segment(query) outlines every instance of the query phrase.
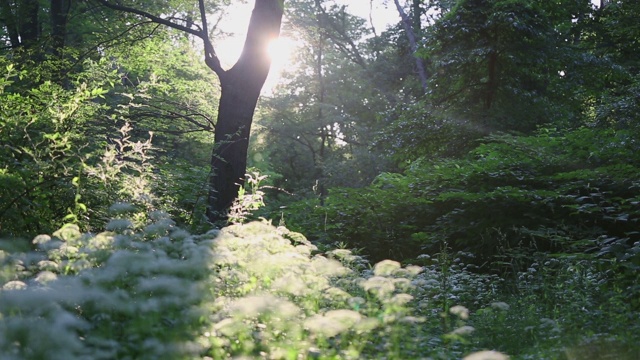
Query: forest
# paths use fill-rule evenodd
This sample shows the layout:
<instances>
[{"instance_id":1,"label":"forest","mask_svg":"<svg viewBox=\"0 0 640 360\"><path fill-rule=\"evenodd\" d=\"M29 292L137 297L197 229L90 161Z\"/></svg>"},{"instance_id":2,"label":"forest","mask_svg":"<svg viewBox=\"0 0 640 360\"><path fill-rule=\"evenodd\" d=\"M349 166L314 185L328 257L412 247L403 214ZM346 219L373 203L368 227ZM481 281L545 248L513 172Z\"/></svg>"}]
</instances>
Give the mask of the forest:
<instances>
[{"instance_id":1,"label":"forest","mask_svg":"<svg viewBox=\"0 0 640 360\"><path fill-rule=\"evenodd\" d=\"M640 1L631 0L1 0L0 5L0 360L150 359L372 359L557 360L640 359L640 123Z\"/></svg>"}]
</instances>

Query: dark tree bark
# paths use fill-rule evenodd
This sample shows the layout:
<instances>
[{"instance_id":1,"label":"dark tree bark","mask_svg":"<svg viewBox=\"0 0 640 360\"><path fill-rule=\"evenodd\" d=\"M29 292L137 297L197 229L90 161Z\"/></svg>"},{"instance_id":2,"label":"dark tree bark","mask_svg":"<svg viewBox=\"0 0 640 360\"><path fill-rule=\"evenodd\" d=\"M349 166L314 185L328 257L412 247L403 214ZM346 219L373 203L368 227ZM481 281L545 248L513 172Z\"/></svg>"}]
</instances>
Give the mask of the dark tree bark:
<instances>
[{"instance_id":1,"label":"dark tree bark","mask_svg":"<svg viewBox=\"0 0 640 360\"><path fill-rule=\"evenodd\" d=\"M18 20L20 24L19 29L21 39L20 45L30 46L38 41L41 31L40 24L38 20L39 6L38 0L29 0L24 2L23 7L19 8L18 12L19 16Z\"/></svg>"},{"instance_id":2,"label":"dark tree bark","mask_svg":"<svg viewBox=\"0 0 640 360\"><path fill-rule=\"evenodd\" d=\"M121 5L111 0L96 0L101 4L109 8L142 16L153 22L174 28L202 39L204 43L205 61L208 67L218 75L221 85L221 94L214 139L215 140L211 163L212 171L208 201L207 216L210 222L225 224L228 216L228 211L237 196L239 188L243 186L247 163L247 156L251 127L254 113L260 93L268 74L271 63L267 50L270 42L279 36L283 12L283 0L256 0L250 21L242 54L235 65L229 70L223 70L208 35L208 28L203 0L198 1L201 18L201 27L190 22L185 25L133 8Z\"/></svg>"},{"instance_id":3,"label":"dark tree bark","mask_svg":"<svg viewBox=\"0 0 640 360\"><path fill-rule=\"evenodd\" d=\"M51 50L55 56L62 56L62 51L65 45L66 34L67 28L68 16L71 6L72 0L51 0L50 8L51 14Z\"/></svg>"},{"instance_id":4,"label":"dark tree bark","mask_svg":"<svg viewBox=\"0 0 640 360\"><path fill-rule=\"evenodd\" d=\"M226 222L228 210L237 196L239 188L243 186L247 163L247 156L252 119L260 93L269 72L271 61L267 51L270 42L279 36L283 11L283 0L256 0L242 54L236 64L228 72L218 73L222 88L215 134L215 142L211 164L213 173L210 180L210 190L207 216L211 222L219 221Z\"/></svg>"}]
</instances>

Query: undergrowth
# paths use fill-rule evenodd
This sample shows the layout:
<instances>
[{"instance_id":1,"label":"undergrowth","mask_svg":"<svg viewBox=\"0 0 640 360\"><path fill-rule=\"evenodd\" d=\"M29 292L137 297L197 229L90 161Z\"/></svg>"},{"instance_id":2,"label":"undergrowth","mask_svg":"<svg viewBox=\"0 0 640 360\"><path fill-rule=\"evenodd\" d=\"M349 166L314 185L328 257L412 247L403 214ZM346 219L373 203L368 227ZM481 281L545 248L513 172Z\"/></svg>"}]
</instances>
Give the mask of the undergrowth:
<instances>
[{"instance_id":1,"label":"undergrowth","mask_svg":"<svg viewBox=\"0 0 640 360\"><path fill-rule=\"evenodd\" d=\"M570 271L559 266L546 266L547 275L532 270L522 276L519 294L505 294L502 280L495 276L473 274L473 265L466 265L465 255L443 248L440 254L420 257L423 266L406 265L387 259L372 266L363 258L343 249L321 252L301 234L262 222L234 225L195 236L181 229L163 212L140 213L130 204L117 204L111 207L112 219L100 234L82 234L75 225L68 225L51 235L40 235L33 240L36 252L1 251L0 350L3 359L216 359L235 358L296 359L507 359L506 352L517 358L566 359L571 348L579 352L586 340L603 345L615 340L623 354L637 354L623 337L611 339L594 332L579 338L568 338L570 322L580 318L580 306L589 306L594 299L581 298L597 288L598 279L581 270ZM554 272L566 285L579 272L591 287L576 283L570 299L544 299L550 294L563 294L546 283ZM602 315L616 313L620 321L624 313L601 307Z\"/></svg>"}]
</instances>

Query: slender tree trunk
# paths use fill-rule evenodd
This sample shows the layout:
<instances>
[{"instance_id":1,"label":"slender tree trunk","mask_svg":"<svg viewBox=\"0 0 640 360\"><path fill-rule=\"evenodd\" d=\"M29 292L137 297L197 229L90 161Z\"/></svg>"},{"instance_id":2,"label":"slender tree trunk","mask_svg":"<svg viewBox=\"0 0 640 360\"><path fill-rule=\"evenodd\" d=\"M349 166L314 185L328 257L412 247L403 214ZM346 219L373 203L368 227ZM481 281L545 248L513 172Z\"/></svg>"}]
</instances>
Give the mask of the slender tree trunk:
<instances>
[{"instance_id":1,"label":"slender tree trunk","mask_svg":"<svg viewBox=\"0 0 640 360\"><path fill-rule=\"evenodd\" d=\"M415 59L416 67L424 93L428 92L428 79L424 63L422 59L416 55L418 48L416 34L412 25L412 21L410 17L404 11L398 0L394 0L397 10L402 20L402 23L408 38L411 50Z\"/></svg>"},{"instance_id":2,"label":"slender tree trunk","mask_svg":"<svg viewBox=\"0 0 640 360\"><path fill-rule=\"evenodd\" d=\"M422 32L422 22L421 18L422 12L422 0L413 0L412 3L412 19L413 31L416 37L420 37Z\"/></svg>"},{"instance_id":3,"label":"slender tree trunk","mask_svg":"<svg viewBox=\"0 0 640 360\"><path fill-rule=\"evenodd\" d=\"M219 111L214 140L214 148L211 162L212 174L210 178L209 206L207 216L211 222L227 221L227 212L236 198L239 189L244 183L244 178L246 171L247 157L252 120L258 96L247 96L247 86L240 83L231 78L222 83L222 91L219 106ZM259 94L260 88L257 88Z\"/></svg>"},{"instance_id":4,"label":"slender tree trunk","mask_svg":"<svg viewBox=\"0 0 640 360\"><path fill-rule=\"evenodd\" d=\"M244 185L244 178L246 171L248 147L253 116L261 90L269 72L271 61L267 53L268 43L278 37L283 13L283 0L257 0L251 17L246 41L241 55L238 61L230 70L218 73L222 88L215 134L215 142L211 163L212 169L207 216L212 223L226 223L229 209L236 198L240 187Z\"/></svg>"},{"instance_id":5,"label":"slender tree trunk","mask_svg":"<svg viewBox=\"0 0 640 360\"><path fill-rule=\"evenodd\" d=\"M319 157L315 162L317 187L320 203L323 207L327 193L325 183L324 164L326 141L326 131L324 121L324 117L325 87L324 75L323 71L325 36L321 31L319 35L317 52L316 57L316 66L315 70L317 79L318 90L318 103L317 122L320 126L320 140ZM319 11L317 16L319 28L323 28L325 24L323 24L322 9L320 3L316 0L316 5Z\"/></svg>"},{"instance_id":6,"label":"slender tree trunk","mask_svg":"<svg viewBox=\"0 0 640 360\"><path fill-rule=\"evenodd\" d=\"M496 50L492 50L489 55L488 68L488 74L487 91L485 101L485 107L488 111L492 107L495 96L497 89L498 82L497 81L497 71L498 55Z\"/></svg>"}]
</instances>

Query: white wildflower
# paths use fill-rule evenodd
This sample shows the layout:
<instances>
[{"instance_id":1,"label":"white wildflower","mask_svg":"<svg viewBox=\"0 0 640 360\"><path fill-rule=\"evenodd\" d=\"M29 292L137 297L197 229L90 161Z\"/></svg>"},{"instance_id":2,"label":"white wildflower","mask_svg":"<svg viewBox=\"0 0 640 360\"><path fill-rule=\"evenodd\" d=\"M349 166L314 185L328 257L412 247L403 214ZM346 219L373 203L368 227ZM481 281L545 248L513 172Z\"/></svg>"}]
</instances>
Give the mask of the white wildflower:
<instances>
[{"instance_id":1,"label":"white wildflower","mask_svg":"<svg viewBox=\"0 0 640 360\"><path fill-rule=\"evenodd\" d=\"M66 224L60 229L53 233L53 236L67 242L75 240L81 237L81 233L79 227L75 224Z\"/></svg>"},{"instance_id":2,"label":"white wildflower","mask_svg":"<svg viewBox=\"0 0 640 360\"><path fill-rule=\"evenodd\" d=\"M345 267L338 261L319 256L314 257L311 263L312 268L320 275L331 277L343 276L349 273L351 271Z\"/></svg>"},{"instance_id":3,"label":"white wildflower","mask_svg":"<svg viewBox=\"0 0 640 360\"><path fill-rule=\"evenodd\" d=\"M98 234L90 239L87 247L94 250L101 249L107 249L113 244L114 238L111 234L107 232L103 232Z\"/></svg>"},{"instance_id":4,"label":"white wildflower","mask_svg":"<svg viewBox=\"0 0 640 360\"><path fill-rule=\"evenodd\" d=\"M469 317L469 311L466 307L459 305L458 305L451 307L449 310L450 313L457 316L461 319L466 321Z\"/></svg>"},{"instance_id":5,"label":"white wildflower","mask_svg":"<svg viewBox=\"0 0 640 360\"><path fill-rule=\"evenodd\" d=\"M143 230L144 233L149 236L162 236L167 235L170 230L175 226L175 222L173 220L166 218L161 218L155 222L146 226Z\"/></svg>"},{"instance_id":6,"label":"white wildflower","mask_svg":"<svg viewBox=\"0 0 640 360\"><path fill-rule=\"evenodd\" d=\"M305 295L308 291L306 284L301 277L293 274L285 274L285 275L276 279L272 284L272 288L279 291L287 293L292 295L299 296Z\"/></svg>"},{"instance_id":7,"label":"white wildflower","mask_svg":"<svg viewBox=\"0 0 640 360\"><path fill-rule=\"evenodd\" d=\"M378 276L374 276L366 280L360 284L363 289L367 291L375 293L379 297L384 297L392 292L396 289L392 280L387 278Z\"/></svg>"},{"instance_id":8,"label":"white wildflower","mask_svg":"<svg viewBox=\"0 0 640 360\"><path fill-rule=\"evenodd\" d=\"M450 334L455 335L460 335L460 336L464 335L468 335L472 333L476 329L471 326L466 325L461 327L460 327L451 332Z\"/></svg>"},{"instance_id":9,"label":"white wildflower","mask_svg":"<svg viewBox=\"0 0 640 360\"><path fill-rule=\"evenodd\" d=\"M16 280L12 281L10 281L3 285L2 289L5 290L22 290L27 288L27 286L24 282Z\"/></svg>"},{"instance_id":10,"label":"white wildflower","mask_svg":"<svg viewBox=\"0 0 640 360\"><path fill-rule=\"evenodd\" d=\"M136 211L136 209L134 205L129 203L121 202L117 202L119 203L115 203L109 207L109 212L116 215L130 213Z\"/></svg>"},{"instance_id":11,"label":"white wildflower","mask_svg":"<svg viewBox=\"0 0 640 360\"><path fill-rule=\"evenodd\" d=\"M240 321L231 318L227 318L222 320L215 324L214 323L213 329L218 333L228 337L233 337L237 334L241 332L246 328L244 324Z\"/></svg>"},{"instance_id":12,"label":"white wildflower","mask_svg":"<svg viewBox=\"0 0 640 360\"><path fill-rule=\"evenodd\" d=\"M68 257L72 257L78 253L79 251L79 249L77 247L66 244L63 244L60 249L63 255Z\"/></svg>"},{"instance_id":13,"label":"white wildflower","mask_svg":"<svg viewBox=\"0 0 640 360\"><path fill-rule=\"evenodd\" d=\"M327 252L328 256L346 261L354 260L355 257L350 250L346 249L337 249Z\"/></svg>"},{"instance_id":14,"label":"white wildflower","mask_svg":"<svg viewBox=\"0 0 640 360\"><path fill-rule=\"evenodd\" d=\"M473 353L463 358L463 360L508 360L509 356L499 352L490 350L485 350L487 351L482 351Z\"/></svg>"},{"instance_id":15,"label":"white wildflower","mask_svg":"<svg viewBox=\"0 0 640 360\"><path fill-rule=\"evenodd\" d=\"M364 304L366 303L366 300L364 298L360 297L353 297L347 300L348 304L353 308L357 310L358 309Z\"/></svg>"},{"instance_id":16,"label":"white wildflower","mask_svg":"<svg viewBox=\"0 0 640 360\"><path fill-rule=\"evenodd\" d=\"M44 234L43 235L39 235L34 238L32 242L33 244L38 245L45 244L51 241L52 238L48 235Z\"/></svg>"},{"instance_id":17,"label":"white wildflower","mask_svg":"<svg viewBox=\"0 0 640 360\"><path fill-rule=\"evenodd\" d=\"M42 271L48 270L49 271L57 271L58 269L58 265L56 262L48 260L43 260L38 262L38 269Z\"/></svg>"},{"instance_id":18,"label":"white wildflower","mask_svg":"<svg viewBox=\"0 0 640 360\"><path fill-rule=\"evenodd\" d=\"M104 227L108 231L121 232L134 227L132 222L130 220L126 219L113 219L109 221L109 223Z\"/></svg>"},{"instance_id":19,"label":"white wildflower","mask_svg":"<svg viewBox=\"0 0 640 360\"><path fill-rule=\"evenodd\" d=\"M410 265L406 267L406 269L411 276L415 276L419 274L423 271L423 268L419 266L411 265Z\"/></svg>"},{"instance_id":20,"label":"white wildflower","mask_svg":"<svg viewBox=\"0 0 640 360\"><path fill-rule=\"evenodd\" d=\"M388 276L392 275L401 268L401 264L399 262L391 260L384 260L377 263L374 267L374 275L379 276Z\"/></svg>"},{"instance_id":21,"label":"white wildflower","mask_svg":"<svg viewBox=\"0 0 640 360\"><path fill-rule=\"evenodd\" d=\"M426 318L424 317L406 316L402 318L401 317L400 322L410 324L415 324L424 323L426 320Z\"/></svg>"},{"instance_id":22,"label":"white wildflower","mask_svg":"<svg viewBox=\"0 0 640 360\"><path fill-rule=\"evenodd\" d=\"M314 334L326 337L333 337L348 330L361 320L362 316L357 312L349 310L342 309L340 310L333 310L328 312L324 315L317 314L305 320L304 327Z\"/></svg>"},{"instance_id":23,"label":"white wildflower","mask_svg":"<svg viewBox=\"0 0 640 360\"><path fill-rule=\"evenodd\" d=\"M351 326L357 322L362 319L362 315L358 312L352 310L344 309L340 309L336 310L329 310L324 316L335 321L347 324L349 326Z\"/></svg>"},{"instance_id":24,"label":"white wildflower","mask_svg":"<svg viewBox=\"0 0 640 360\"><path fill-rule=\"evenodd\" d=\"M345 291L341 289L334 287L330 287L323 292L323 296L328 299L335 301L344 301L349 300L351 299L351 295Z\"/></svg>"},{"instance_id":25,"label":"white wildflower","mask_svg":"<svg viewBox=\"0 0 640 360\"><path fill-rule=\"evenodd\" d=\"M388 302L388 304L391 304L399 306L403 306L412 301L414 297L408 294L402 293L393 296Z\"/></svg>"},{"instance_id":26,"label":"white wildflower","mask_svg":"<svg viewBox=\"0 0 640 360\"><path fill-rule=\"evenodd\" d=\"M492 304L491 302L491 307L498 310L505 311L509 310L510 306L507 303L503 302L493 302Z\"/></svg>"},{"instance_id":27,"label":"white wildflower","mask_svg":"<svg viewBox=\"0 0 640 360\"><path fill-rule=\"evenodd\" d=\"M413 286L410 280L406 278L394 278L393 280L394 286L398 289L400 289L406 291L413 289Z\"/></svg>"},{"instance_id":28,"label":"white wildflower","mask_svg":"<svg viewBox=\"0 0 640 360\"><path fill-rule=\"evenodd\" d=\"M300 309L294 304L286 300L281 299L269 294L259 295L249 296L236 300L229 306L231 314L237 317L244 318L254 318L263 315L270 314L274 314L280 319L290 319L299 315Z\"/></svg>"},{"instance_id":29,"label":"white wildflower","mask_svg":"<svg viewBox=\"0 0 640 360\"><path fill-rule=\"evenodd\" d=\"M168 220L172 222L174 221L170 220L170 215L163 211L157 210L149 213L149 218L154 221L164 220Z\"/></svg>"},{"instance_id":30,"label":"white wildflower","mask_svg":"<svg viewBox=\"0 0 640 360\"><path fill-rule=\"evenodd\" d=\"M54 273L50 271L42 271L36 276L35 281L36 282L43 285L48 283L57 279L57 275Z\"/></svg>"},{"instance_id":31,"label":"white wildflower","mask_svg":"<svg viewBox=\"0 0 640 360\"><path fill-rule=\"evenodd\" d=\"M170 235L170 238L174 240L183 240L189 237L191 234L185 230L181 229L177 229L173 231L172 231Z\"/></svg>"}]
</instances>

